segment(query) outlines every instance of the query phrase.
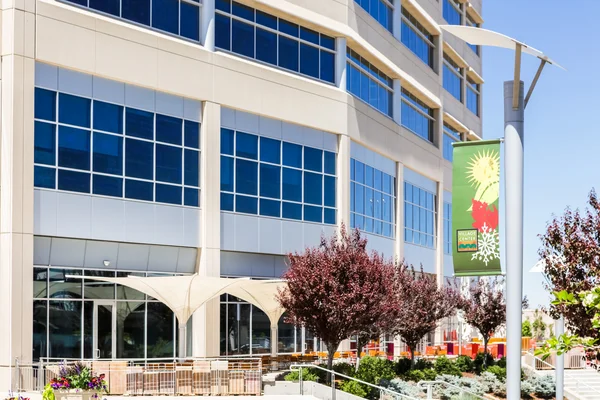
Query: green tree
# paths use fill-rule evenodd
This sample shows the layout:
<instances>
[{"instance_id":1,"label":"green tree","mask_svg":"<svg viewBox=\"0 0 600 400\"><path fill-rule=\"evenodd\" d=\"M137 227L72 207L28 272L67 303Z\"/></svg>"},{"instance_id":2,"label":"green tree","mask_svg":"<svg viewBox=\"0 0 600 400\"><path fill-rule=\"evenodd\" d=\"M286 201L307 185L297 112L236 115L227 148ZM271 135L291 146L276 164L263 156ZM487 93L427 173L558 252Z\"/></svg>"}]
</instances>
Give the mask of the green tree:
<instances>
[{"instance_id":1,"label":"green tree","mask_svg":"<svg viewBox=\"0 0 600 400\"><path fill-rule=\"evenodd\" d=\"M540 313L536 309L534 316L535 314L534 320L532 326L533 330L533 334L536 340L544 340L546 337L546 333L548 326L543 322L543 318L541 313Z\"/></svg>"},{"instance_id":2,"label":"green tree","mask_svg":"<svg viewBox=\"0 0 600 400\"><path fill-rule=\"evenodd\" d=\"M522 336L525 337L532 337L532 328L531 323L528 318L527 320L523 321L522 324Z\"/></svg>"}]
</instances>

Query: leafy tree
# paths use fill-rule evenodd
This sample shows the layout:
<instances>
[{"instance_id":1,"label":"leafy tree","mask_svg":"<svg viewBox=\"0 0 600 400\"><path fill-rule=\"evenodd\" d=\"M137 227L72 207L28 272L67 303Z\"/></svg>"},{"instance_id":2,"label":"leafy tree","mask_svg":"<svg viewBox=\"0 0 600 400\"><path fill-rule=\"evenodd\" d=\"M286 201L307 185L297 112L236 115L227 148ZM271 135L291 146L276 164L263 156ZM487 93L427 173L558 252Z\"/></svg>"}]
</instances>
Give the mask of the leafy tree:
<instances>
[{"instance_id":1,"label":"leafy tree","mask_svg":"<svg viewBox=\"0 0 600 400\"><path fill-rule=\"evenodd\" d=\"M543 316L540 314L537 309L534 314L534 320L532 324L533 332L533 334L536 340L544 340L546 336L546 331L548 327L543 321Z\"/></svg>"},{"instance_id":2,"label":"leafy tree","mask_svg":"<svg viewBox=\"0 0 600 400\"><path fill-rule=\"evenodd\" d=\"M401 263L397 270L394 283L398 306L394 313L394 320L392 332L400 336L402 341L409 347L411 354L411 364L414 368L415 359L414 353L417 346L424 336L436 328L440 320L454 315L462 300L459 292L456 288L448 286L438 287L435 275L415 272L414 268Z\"/></svg>"},{"instance_id":3,"label":"leafy tree","mask_svg":"<svg viewBox=\"0 0 600 400\"><path fill-rule=\"evenodd\" d=\"M463 306L464 316L467 323L477 329L483 338L484 344L484 353L487 353L487 348L489 340L493 333L506 322L506 304L503 291L496 289L497 283L495 280L486 280L480 279L477 283L471 286L469 293L469 298L465 300Z\"/></svg>"},{"instance_id":4,"label":"leafy tree","mask_svg":"<svg viewBox=\"0 0 600 400\"><path fill-rule=\"evenodd\" d=\"M283 276L287 281L287 288L278 294L278 300L288 313L287 321L304 326L309 331L324 341L328 352L328 369L332 369L333 357L341 341L377 325L382 317L382 310L393 295L394 268L392 263L384 261L377 253L368 253L366 249L367 240L361 237L358 229L348 233L343 225L339 234L328 239L322 238L319 247L306 249L302 254L289 254L290 267Z\"/></svg>"},{"instance_id":5,"label":"leafy tree","mask_svg":"<svg viewBox=\"0 0 600 400\"><path fill-rule=\"evenodd\" d=\"M522 322L522 337L532 337L532 328L531 323L528 319Z\"/></svg>"}]
</instances>

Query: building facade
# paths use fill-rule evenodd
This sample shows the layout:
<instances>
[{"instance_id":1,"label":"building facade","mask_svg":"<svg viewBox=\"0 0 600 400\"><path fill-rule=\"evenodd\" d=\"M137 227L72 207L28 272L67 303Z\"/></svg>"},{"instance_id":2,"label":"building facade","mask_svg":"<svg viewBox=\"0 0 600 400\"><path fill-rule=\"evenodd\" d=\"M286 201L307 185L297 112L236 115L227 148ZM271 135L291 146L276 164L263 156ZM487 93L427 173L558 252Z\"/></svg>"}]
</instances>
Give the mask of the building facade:
<instances>
[{"instance_id":1,"label":"building facade","mask_svg":"<svg viewBox=\"0 0 600 400\"><path fill-rule=\"evenodd\" d=\"M482 51L440 31L440 24L481 25L481 0L95 0L16 0L3 2L0 17L2 24L0 204L0 341L0 365L48 358L169 358L177 354L177 332L174 314L160 302L127 288L86 280L85 276L154 276L198 273L204 276L277 278L286 270L285 254L319 244L320 236L333 234L343 224L363 230L370 248L423 268L441 279L453 275L450 255L452 141L481 138ZM188 354L209 356L268 352L270 326L264 312L226 294L197 311L188 328ZM319 343L309 333L279 321L279 350L288 353L318 349Z\"/></svg>"}]
</instances>

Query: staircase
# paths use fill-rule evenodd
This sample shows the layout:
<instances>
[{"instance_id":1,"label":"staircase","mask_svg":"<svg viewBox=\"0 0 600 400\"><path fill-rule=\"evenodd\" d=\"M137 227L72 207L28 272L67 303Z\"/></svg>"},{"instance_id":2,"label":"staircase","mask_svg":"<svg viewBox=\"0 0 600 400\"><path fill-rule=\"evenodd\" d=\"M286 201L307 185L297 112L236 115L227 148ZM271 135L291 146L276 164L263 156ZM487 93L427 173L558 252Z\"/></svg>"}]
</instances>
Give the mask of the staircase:
<instances>
[{"instance_id":1,"label":"staircase","mask_svg":"<svg viewBox=\"0 0 600 400\"><path fill-rule=\"evenodd\" d=\"M569 399L573 398L573 400L600 400L600 372L593 369L585 368L587 369L579 369L565 370L565 391L569 393Z\"/></svg>"}]
</instances>

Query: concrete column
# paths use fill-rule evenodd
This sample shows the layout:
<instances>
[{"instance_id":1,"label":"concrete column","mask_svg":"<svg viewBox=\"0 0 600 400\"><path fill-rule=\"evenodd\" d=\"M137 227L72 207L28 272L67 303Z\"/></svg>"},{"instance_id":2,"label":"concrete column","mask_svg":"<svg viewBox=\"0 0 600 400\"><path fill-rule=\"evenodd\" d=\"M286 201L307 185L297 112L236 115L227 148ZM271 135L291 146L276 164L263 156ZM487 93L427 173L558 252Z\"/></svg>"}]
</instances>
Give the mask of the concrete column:
<instances>
[{"instance_id":1,"label":"concrete column","mask_svg":"<svg viewBox=\"0 0 600 400\"><path fill-rule=\"evenodd\" d=\"M0 365L14 365L17 358L21 364L32 362L33 326L33 220L34 209L33 200L34 112L34 75L35 1L6 3L0 13L0 21L2 25L1 50L0 106L1 112L0 151L0 319ZM0 388L10 389L10 372L3 367L0 371Z\"/></svg>"},{"instance_id":2,"label":"concrete column","mask_svg":"<svg viewBox=\"0 0 600 400\"><path fill-rule=\"evenodd\" d=\"M201 21L201 39L204 46L207 50L211 51L215 51L215 0L203 0L202 4Z\"/></svg>"},{"instance_id":3,"label":"concrete column","mask_svg":"<svg viewBox=\"0 0 600 400\"><path fill-rule=\"evenodd\" d=\"M396 226L395 231L395 244L394 248L395 252L395 257L398 262L402 262L404 258L404 166L400 163L396 163L396 194L395 217Z\"/></svg>"},{"instance_id":4,"label":"concrete column","mask_svg":"<svg viewBox=\"0 0 600 400\"><path fill-rule=\"evenodd\" d=\"M338 213L337 218L338 228L341 228L342 223L345 224L348 230L350 227L350 215L351 211L350 202L350 170L351 148L351 140L349 136L345 135L338 135L337 175L337 191L336 195L337 213Z\"/></svg>"},{"instance_id":5,"label":"concrete column","mask_svg":"<svg viewBox=\"0 0 600 400\"><path fill-rule=\"evenodd\" d=\"M401 83L400 79L394 79L393 82L393 118L395 122L399 125L401 125L401 118L402 100L401 87Z\"/></svg>"},{"instance_id":6,"label":"concrete column","mask_svg":"<svg viewBox=\"0 0 600 400\"><path fill-rule=\"evenodd\" d=\"M201 222L201 233L200 254L198 262L198 272L201 276L220 277L220 142L221 110L219 105L211 102L205 102L203 106L201 133ZM193 323L193 354L197 357L209 357L218 356L220 352L220 299L215 298L202 307L195 313Z\"/></svg>"},{"instance_id":7,"label":"concrete column","mask_svg":"<svg viewBox=\"0 0 600 400\"><path fill-rule=\"evenodd\" d=\"M401 41L401 14L402 16L401 8L401 0L394 0L393 21L393 28L392 32L394 37L399 41Z\"/></svg>"},{"instance_id":8,"label":"concrete column","mask_svg":"<svg viewBox=\"0 0 600 400\"><path fill-rule=\"evenodd\" d=\"M336 40L335 68L335 82L337 87L346 92L347 76L347 42L345 37L337 37Z\"/></svg>"}]
</instances>

